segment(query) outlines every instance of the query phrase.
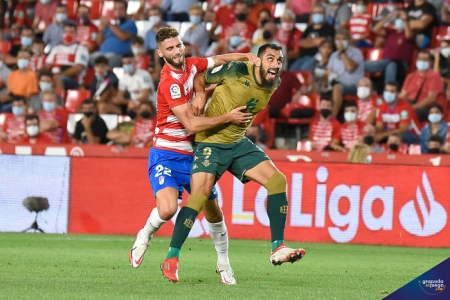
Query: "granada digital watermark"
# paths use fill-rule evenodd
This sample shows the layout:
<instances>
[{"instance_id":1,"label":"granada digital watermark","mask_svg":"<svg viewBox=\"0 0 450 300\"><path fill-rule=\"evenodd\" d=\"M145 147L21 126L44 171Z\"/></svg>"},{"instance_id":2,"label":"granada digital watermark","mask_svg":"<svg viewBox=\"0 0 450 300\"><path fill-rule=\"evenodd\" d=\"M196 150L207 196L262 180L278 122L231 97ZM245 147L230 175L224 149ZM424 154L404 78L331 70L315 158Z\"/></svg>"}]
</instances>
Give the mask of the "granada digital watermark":
<instances>
[{"instance_id":1,"label":"granada digital watermark","mask_svg":"<svg viewBox=\"0 0 450 300\"><path fill-rule=\"evenodd\" d=\"M443 279L436 279L434 280L420 280L418 281L419 285L424 292L429 295L437 295L441 293L445 290L446 286Z\"/></svg>"}]
</instances>

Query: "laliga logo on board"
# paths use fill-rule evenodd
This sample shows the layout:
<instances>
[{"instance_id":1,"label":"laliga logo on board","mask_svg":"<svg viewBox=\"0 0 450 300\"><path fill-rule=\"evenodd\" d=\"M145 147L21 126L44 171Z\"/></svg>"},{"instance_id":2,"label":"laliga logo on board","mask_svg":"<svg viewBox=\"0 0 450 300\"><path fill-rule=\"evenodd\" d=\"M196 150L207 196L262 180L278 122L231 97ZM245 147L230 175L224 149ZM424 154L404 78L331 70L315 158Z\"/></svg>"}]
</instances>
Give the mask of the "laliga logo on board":
<instances>
[{"instance_id":1,"label":"laliga logo on board","mask_svg":"<svg viewBox=\"0 0 450 300\"><path fill-rule=\"evenodd\" d=\"M419 212L415 209L414 200L408 201L402 208L399 216L400 222L403 228L410 233L417 236L430 236L439 232L442 230L447 222L447 214L445 209L442 204L441 204L435 200L433 191L430 184L427 174L424 172L422 176L422 184L425 191L426 199L428 199L429 212L428 210L420 186L417 187L416 192L416 200L421 214L423 218L423 225L419 218Z\"/></svg>"}]
</instances>

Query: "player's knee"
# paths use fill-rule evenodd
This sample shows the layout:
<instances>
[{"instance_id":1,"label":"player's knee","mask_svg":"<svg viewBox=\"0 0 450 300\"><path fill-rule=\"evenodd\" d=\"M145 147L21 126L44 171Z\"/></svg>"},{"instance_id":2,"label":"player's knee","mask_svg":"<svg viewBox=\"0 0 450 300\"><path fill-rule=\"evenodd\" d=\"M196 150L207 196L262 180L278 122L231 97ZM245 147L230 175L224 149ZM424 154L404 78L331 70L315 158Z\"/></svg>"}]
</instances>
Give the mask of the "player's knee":
<instances>
[{"instance_id":1,"label":"player's knee","mask_svg":"<svg viewBox=\"0 0 450 300\"><path fill-rule=\"evenodd\" d=\"M158 208L158 213L160 218L167 221L171 219L176 213L178 208L177 203L173 204L174 203L163 203L165 204L160 204Z\"/></svg>"},{"instance_id":2,"label":"player's knee","mask_svg":"<svg viewBox=\"0 0 450 300\"><path fill-rule=\"evenodd\" d=\"M277 194L286 192L286 187L287 183L285 175L279 171L277 171L270 177L268 183L263 186L267 189L268 195L270 195Z\"/></svg>"}]
</instances>

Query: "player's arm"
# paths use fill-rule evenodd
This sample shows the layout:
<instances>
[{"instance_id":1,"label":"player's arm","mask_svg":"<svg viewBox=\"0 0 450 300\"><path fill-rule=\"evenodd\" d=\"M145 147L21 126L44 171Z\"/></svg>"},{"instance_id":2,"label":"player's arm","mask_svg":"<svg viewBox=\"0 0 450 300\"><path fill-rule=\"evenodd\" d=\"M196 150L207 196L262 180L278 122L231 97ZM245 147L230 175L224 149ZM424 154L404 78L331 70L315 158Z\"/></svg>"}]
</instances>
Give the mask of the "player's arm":
<instances>
[{"instance_id":1,"label":"player's arm","mask_svg":"<svg viewBox=\"0 0 450 300\"><path fill-rule=\"evenodd\" d=\"M227 54L219 55L211 57L213 59L214 63L214 67L216 67L224 64L231 61L249 61L255 63L257 62L258 58L255 54L249 53L229 53L231 54Z\"/></svg>"},{"instance_id":2,"label":"player's arm","mask_svg":"<svg viewBox=\"0 0 450 300\"><path fill-rule=\"evenodd\" d=\"M193 112L188 102L184 104L172 107L172 111L190 134L194 134L217 126L223 124L229 123L238 124L245 124L251 121L252 117L251 113L242 112L242 110L246 109L246 106L242 106L238 107L227 113L223 115L215 117L196 117Z\"/></svg>"}]
</instances>

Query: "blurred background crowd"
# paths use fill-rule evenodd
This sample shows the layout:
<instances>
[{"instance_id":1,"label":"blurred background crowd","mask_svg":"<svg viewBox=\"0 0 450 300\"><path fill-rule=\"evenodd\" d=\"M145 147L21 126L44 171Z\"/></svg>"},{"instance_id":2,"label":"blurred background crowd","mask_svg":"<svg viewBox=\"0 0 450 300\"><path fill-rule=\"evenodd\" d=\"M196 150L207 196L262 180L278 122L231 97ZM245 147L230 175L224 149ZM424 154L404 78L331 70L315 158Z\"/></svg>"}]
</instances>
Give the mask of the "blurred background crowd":
<instances>
[{"instance_id":1,"label":"blurred background crowd","mask_svg":"<svg viewBox=\"0 0 450 300\"><path fill-rule=\"evenodd\" d=\"M64 143L103 144L138 147L151 147L155 126L155 104L160 72L165 62L156 55L155 34L161 27L170 26L178 30L186 48L186 55L203 57L234 52L256 52L262 43L275 43L282 46L286 60L281 75L281 84L265 110L258 115L246 136L262 148L295 149L305 151L348 151L358 143L367 145L370 152L380 152L412 154L450 152L449 112L450 96L450 0L407 0L403 1L289 0L283 1L231 0L213 0L202 2L195 0L37 0L7 0L0 3L0 142L15 143Z\"/></svg>"}]
</instances>

